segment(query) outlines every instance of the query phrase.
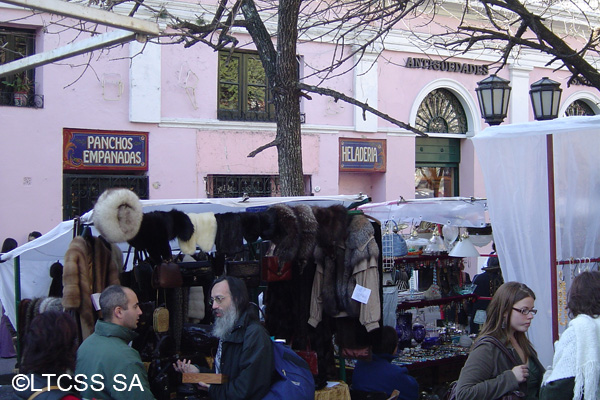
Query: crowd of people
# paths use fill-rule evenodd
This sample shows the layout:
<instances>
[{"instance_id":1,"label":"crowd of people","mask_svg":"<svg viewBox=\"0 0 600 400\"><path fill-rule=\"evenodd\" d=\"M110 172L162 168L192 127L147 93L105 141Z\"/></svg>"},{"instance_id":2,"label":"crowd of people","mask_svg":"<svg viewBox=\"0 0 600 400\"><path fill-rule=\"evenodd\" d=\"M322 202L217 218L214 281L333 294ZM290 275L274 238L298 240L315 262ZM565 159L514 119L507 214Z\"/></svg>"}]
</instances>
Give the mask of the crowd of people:
<instances>
[{"instance_id":1,"label":"crowd of people","mask_svg":"<svg viewBox=\"0 0 600 400\"><path fill-rule=\"evenodd\" d=\"M600 393L600 271L585 271L574 278L568 295L567 308L572 319L556 344L552 366L545 370L538 360L536 352L526 335L537 311L534 307L535 295L524 283L506 282L495 293L487 310L486 320L462 370L455 389L455 400L496 399L548 400L552 399L595 400Z\"/></svg>"},{"instance_id":2,"label":"crowd of people","mask_svg":"<svg viewBox=\"0 0 600 400\"><path fill-rule=\"evenodd\" d=\"M600 396L600 271L586 271L575 277L568 294L567 309L572 319L556 344L553 363L546 371L526 334L536 315L535 294L526 284L507 281L498 287L487 306L485 319L453 390L455 400L499 399L551 400L558 399L591 400ZM94 333L79 345L77 325L74 318L66 312L50 311L39 314L32 321L24 338L20 372L35 377L36 386L47 388L47 393L38 394L38 400L61 398L72 400L83 398L108 399L153 399L147 372L138 352L129 346L142 313L135 292L127 287L112 285L104 290L99 299L102 318L97 321ZM244 281L234 277L223 276L216 279L211 289L211 302L214 319L213 334L219 341L212 369L195 365L188 360L178 360L172 365L179 373L214 372L226 375L229 379L222 384L198 383L211 399L262 399L270 389L274 373L272 342L258 315L258 311L250 301ZM381 339L374 344L372 361L358 361L353 372L352 389L355 393L380 393L387 398L396 390L399 399L414 400L419 398L418 383L404 368L390 363L397 353L398 337L394 328L387 326L380 329ZM46 380L45 374L53 374L54 379L65 373L73 376L76 390L62 392L60 382ZM16 391L20 398L31 399L32 391Z\"/></svg>"}]
</instances>

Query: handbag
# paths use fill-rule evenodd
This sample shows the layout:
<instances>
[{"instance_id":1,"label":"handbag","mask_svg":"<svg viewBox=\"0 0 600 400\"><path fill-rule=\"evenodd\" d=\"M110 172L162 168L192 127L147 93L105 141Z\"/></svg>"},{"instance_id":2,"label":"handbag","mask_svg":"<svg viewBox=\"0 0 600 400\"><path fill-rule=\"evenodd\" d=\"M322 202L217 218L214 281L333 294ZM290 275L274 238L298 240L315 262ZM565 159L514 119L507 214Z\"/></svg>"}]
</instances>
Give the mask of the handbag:
<instances>
[{"instance_id":1,"label":"handbag","mask_svg":"<svg viewBox=\"0 0 600 400\"><path fill-rule=\"evenodd\" d=\"M227 275L239 278L243 280L248 288L257 288L260 284L260 277L261 279L260 270L261 270L259 262L255 260L251 260L249 261L226 261L225 266Z\"/></svg>"},{"instance_id":2,"label":"handbag","mask_svg":"<svg viewBox=\"0 0 600 400\"><path fill-rule=\"evenodd\" d=\"M341 357L347 359L355 359L359 360L372 361L372 356L371 347L355 348L349 348L343 347L341 350Z\"/></svg>"},{"instance_id":3,"label":"handbag","mask_svg":"<svg viewBox=\"0 0 600 400\"><path fill-rule=\"evenodd\" d=\"M273 255L275 248L275 244L271 243L266 255L262 257L261 264L262 264L261 273L262 280L268 282L286 281L292 279L292 267L291 262L287 261L282 263L279 260L278 256Z\"/></svg>"},{"instance_id":4,"label":"handbag","mask_svg":"<svg viewBox=\"0 0 600 400\"><path fill-rule=\"evenodd\" d=\"M155 332L159 333L163 333L169 331L169 310L165 307L159 307L154 310L153 315L153 328Z\"/></svg>"},{"instance_id":5,"label":"handbag","mask_svg":"<svg viewBox=\"0 0 600 400\"><path fill-rule=\"evenodd\" d=\"M314 376L318 375L318 357L317 352L311 349L310 341L307 341L307 345L306 350L294 350L300 357L306 361L311 371Z\"/></svg>"},{"instance_id":6,"label":"handbag","mask_svg":"<svg viewBox=\"0 0 600 400\"><path fill-rule=\"evenodd\" d=\"M382 251L383 257L389 257L387 258L398 257L402 257L408 255L408 247L406 242L404 238L398 233L398 226L396 222L392 220L385 222L386 232L382 237Z\"/></svg>"},{"instance_id":7,"label":"handbag","mask_svg":"<svg viewBox=\"0 0 600 400\"><path fill-rule=\"evenodd\" d=\"M171 261L164 261L155 267L153 273L152 278L153 288L173 288L182 287L183 283L182 276L180 270L179 265Z\"/></svg>"},{"instance_id":8,"label":"handbag","mask_svg":"<svg viewBox=\"0 0 600 400\"><path fill-rule=\"evenodd\" d=\"M292 267L291 262L287 261L282 263L279 260L278 256L266 256L262 258L262 280L268 282L287 281L292 279Z\"/></svg>"},{"instance_id":9,"label":"handbag","mask_svg":"<svg viewBox=\"0 0 600 400\"><path fill-rule=\"evenodd\" d=\"M214 279L214 274L211 263L208 259L203 261L183 262L178 263L180 274L182 278L182 286L184 287L203 286L210 285Z\"/></svg>"}]
</instances>

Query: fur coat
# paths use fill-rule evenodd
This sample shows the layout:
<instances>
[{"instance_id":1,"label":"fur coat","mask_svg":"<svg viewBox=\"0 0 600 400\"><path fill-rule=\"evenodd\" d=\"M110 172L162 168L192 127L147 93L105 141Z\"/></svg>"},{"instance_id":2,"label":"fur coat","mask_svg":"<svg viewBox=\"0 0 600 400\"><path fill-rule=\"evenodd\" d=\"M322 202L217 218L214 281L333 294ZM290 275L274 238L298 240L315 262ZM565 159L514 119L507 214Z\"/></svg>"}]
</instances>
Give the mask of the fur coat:
<instances>
[{"instance_id":1,"label":"fur coat","mask_svg":"<svg viewBox=\"0 0 600 400\"><path fill-rule=\"evenodd\" d=\"M123 256L119 247L110 244L100 237L91 237L87 239L79 235L72 240L65 254L63 277L63 294L62 305L67 310L76 310L79 315L83 340L93 333L96 320L95 312L91 300L91 294L100 293L107 287L114 284L119 284L119 272L123 266Z\"/></svg>"},{"instance_id":2,"label":"fur coat","mask_svg":"<svg viewBox=\"0 0 600 400\"><path fill-rule=\"evenodd\" d=\"M379 327L381 317L380 282L378 265L379 255L379 248L375 238L373 224L363 215L356 215L352 216L343 235L340 222L331 223L336 219L329 215L320 219L330 221L330 226L337 227L338 236L332 239L333 246L321 241L315 249L315 257L317 264L317 270L313 283L312 301L309 324L316 327L321 320L323 312L336 317L349 316L358 317L360 322L369 332ZM351 299L356 284L371 290L367 304ZM328 255L327 248L334 252ZM337 218L342 218L340 210ZM318 220L320 216L315 212Z\"/></svg>"}]
</instances>

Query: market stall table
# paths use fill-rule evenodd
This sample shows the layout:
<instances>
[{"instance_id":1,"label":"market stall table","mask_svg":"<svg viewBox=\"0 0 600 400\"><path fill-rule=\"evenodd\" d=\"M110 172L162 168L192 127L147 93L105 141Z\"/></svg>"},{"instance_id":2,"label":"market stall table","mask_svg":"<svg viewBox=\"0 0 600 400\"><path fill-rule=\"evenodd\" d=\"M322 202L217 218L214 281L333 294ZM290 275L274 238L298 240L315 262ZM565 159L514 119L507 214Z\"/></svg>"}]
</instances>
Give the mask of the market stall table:
<instances>
[{"instance_id":1,"label":"market stall table","mask_svg":"<svg viewBox=\"0 0 600 400\"><path fill-rule=\"evenodd\" d=\"M328 381L326 387L320 390L315 391L315 400L349 400L351 399L348 385L342 381Z\"/></svg>"}]
</instances>

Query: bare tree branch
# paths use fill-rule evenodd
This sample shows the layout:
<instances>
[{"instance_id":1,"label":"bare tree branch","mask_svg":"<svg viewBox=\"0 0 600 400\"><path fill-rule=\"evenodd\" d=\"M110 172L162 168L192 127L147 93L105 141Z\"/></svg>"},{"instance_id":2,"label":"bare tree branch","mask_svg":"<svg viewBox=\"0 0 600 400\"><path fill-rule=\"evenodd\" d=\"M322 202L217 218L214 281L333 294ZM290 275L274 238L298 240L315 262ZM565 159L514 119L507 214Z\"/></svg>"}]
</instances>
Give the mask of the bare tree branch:
<instances>
[{"instance_id":1,"label":"bare tree branch","mask_svg":"<svg viewBox=\"0 0 600 400\"><path fill-rule=\"evenodd\" d=\"M377 116L402 128L424 137L428 137L428 135L411 126L375 109L364 102L359 101L342 93L329 88L325 88L299 83L298 85L298 89L331 97L336 101L341 100L354 105L363 109L363 119L365 116L365 112L369 112Z\"/></svg>"},{"instance_id":2,"label":"bare tree branch","mask_svg":"<svg viewBox=\"0 0 600 400\"><path fill-rule=\"evenodd\" d=\"M269 148L277 146L279 144L279 140L277 139L276 139L271 142L261 146L249 153L248 156L250 158L254 157L261 152Z\"/></svg>"}]
</instances>

